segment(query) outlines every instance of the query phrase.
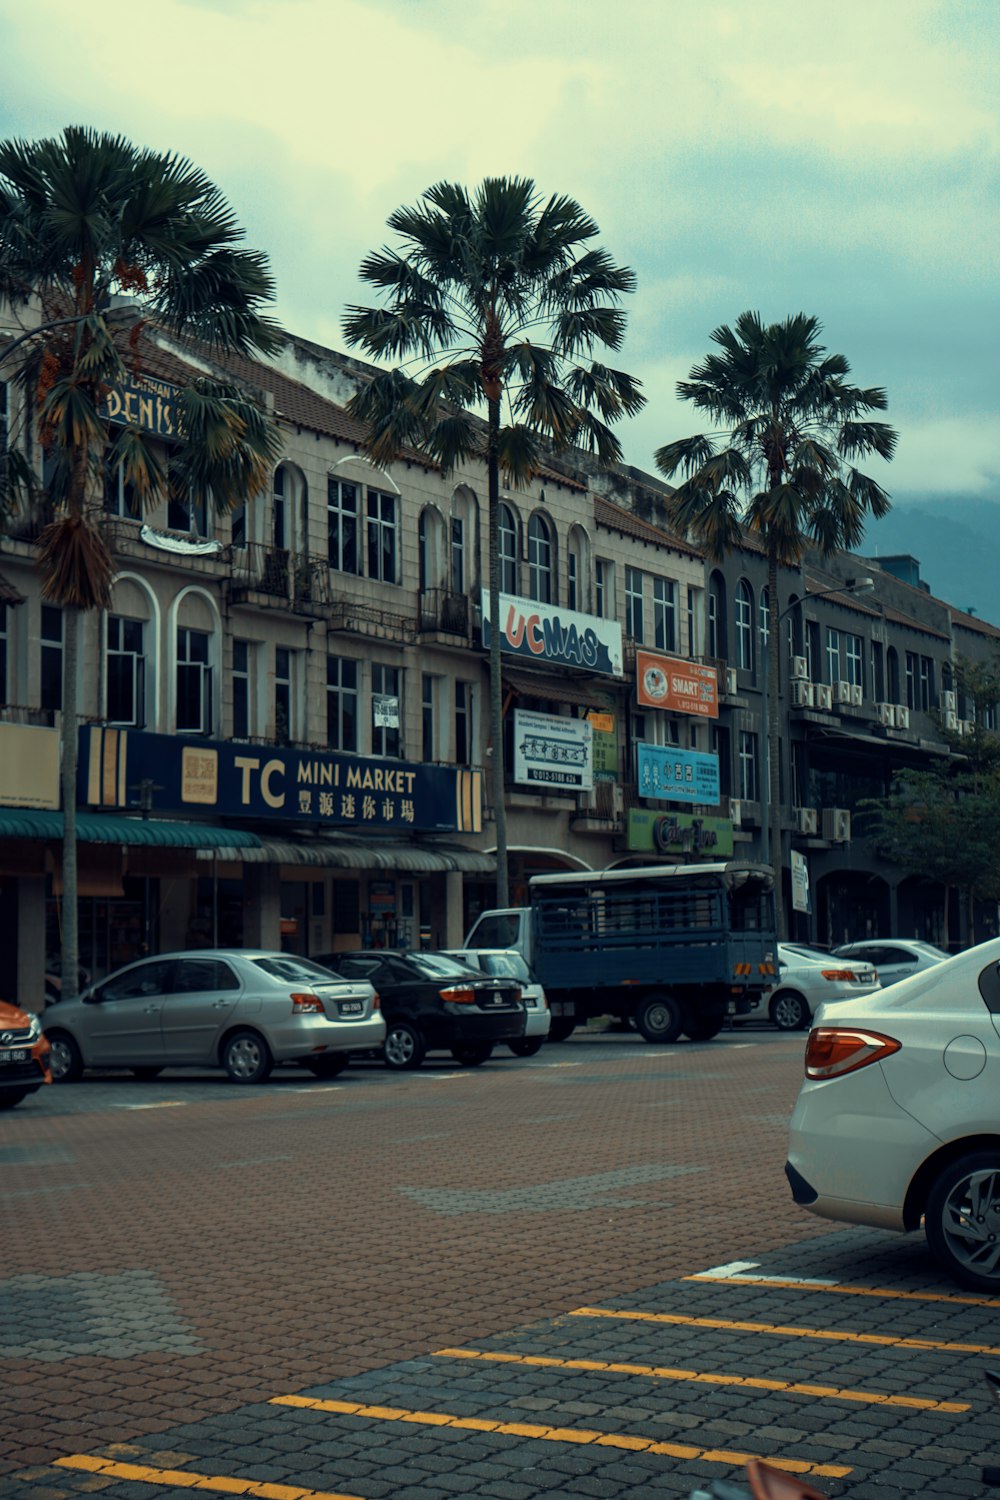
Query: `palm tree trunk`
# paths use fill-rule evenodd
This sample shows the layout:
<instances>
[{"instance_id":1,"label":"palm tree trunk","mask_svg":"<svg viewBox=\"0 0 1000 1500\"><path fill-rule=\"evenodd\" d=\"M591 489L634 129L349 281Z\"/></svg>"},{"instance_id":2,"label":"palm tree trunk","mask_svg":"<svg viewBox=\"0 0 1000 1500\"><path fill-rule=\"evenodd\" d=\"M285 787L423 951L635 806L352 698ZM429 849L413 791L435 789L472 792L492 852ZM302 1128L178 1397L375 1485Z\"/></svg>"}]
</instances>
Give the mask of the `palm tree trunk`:
<instances>
[{"instance_id":1,"label":"palm tree trunk","mask_svg":"<svg viewBox=\"0 0 1000 1500\"><path fill-rule=\"evenodd\" d=\"M492 759L492 791L496 832L497 904L502 909L509 905L509 881L507 847L503 726L503 697L501 659L500 582L499 424L500 400L489 398L488 403L488 435L487 458L489 506L489 564L490 670L490 724Z\"/></svg>"},{"instance_id":2,"label":"palm tree trunk","mask_svg":"<svg viewBox=\"0 0 1000 1500\"><path fill-rule=\"evenodd\" d=\"M769 779L769 856L774 878L774 895L777 939L784 940L787 934L783 887L784 860L782 835L781 780L780 699L781 695L778 590L778 565L776 556L771 556L768 567L768 598L769 636L768 640L769 678L766 773Z\"/></svg>"},{"instance_id":3,"label":"palm tree trunk","mask_svg":"<svg viewBox=\"0 0 1000 1500\"><path fill-rule=\"evenodd\" d=\"M62 999L76 998L79 984L78 891L77 826L76 820L78 743L78 672L80 612L76 607L65 607L63 611L64 647L61 732L61 782L64 828L62 847L62 920L61 927L62 955L61 959Z\"/></svg>"}]
</instances>

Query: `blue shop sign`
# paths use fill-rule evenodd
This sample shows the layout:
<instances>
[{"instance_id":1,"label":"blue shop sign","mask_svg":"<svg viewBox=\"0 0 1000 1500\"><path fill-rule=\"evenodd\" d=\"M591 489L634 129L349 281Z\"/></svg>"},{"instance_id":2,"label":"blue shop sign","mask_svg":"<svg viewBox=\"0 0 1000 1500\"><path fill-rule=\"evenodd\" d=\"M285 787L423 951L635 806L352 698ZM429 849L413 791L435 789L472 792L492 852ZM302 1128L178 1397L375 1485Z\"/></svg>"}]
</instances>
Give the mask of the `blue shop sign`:
<instances>
[{"instance_id":1,"label":"blue shop sign","mask_svg":"<svg viewBox=\"0 0 1000 1500\"><path fill-rule=\"evenodd\" d=\"M500 593L499 601L501 653L521 656L532 661L584 669L590 672L621 676L623 672L622 628L617 622L543 603ZM489 649L491 628L489 591L485 589L481 592L482 645Z\"/></svg>"},{"instance_id":2,"label":"blue shop sign","mask_svg":"<svg viewBox=\"0 0 1000 1500\"><path fill-rule=\"evenodd\" d=\"M479 771L328 752L312 752L274 746L212 741L90 726L80 731L78 804L96 807L142 808L155 813L197 813L244 819L275 819L317 826L459 832L482 831L482 777Z\"/></svg>"},{"instance_id":3,"label":"blue shop sign","mask_svg":"<svg viewBox=\"0 0 1000 1500\"><path fill-rule=\"evenodd\" d=\"M641 797L654 798L671 801L684 801L707 805L717 805L720 799L719 756L641 743L637 746L637 772L638 792Z\"/></svg>"}]
</instances>

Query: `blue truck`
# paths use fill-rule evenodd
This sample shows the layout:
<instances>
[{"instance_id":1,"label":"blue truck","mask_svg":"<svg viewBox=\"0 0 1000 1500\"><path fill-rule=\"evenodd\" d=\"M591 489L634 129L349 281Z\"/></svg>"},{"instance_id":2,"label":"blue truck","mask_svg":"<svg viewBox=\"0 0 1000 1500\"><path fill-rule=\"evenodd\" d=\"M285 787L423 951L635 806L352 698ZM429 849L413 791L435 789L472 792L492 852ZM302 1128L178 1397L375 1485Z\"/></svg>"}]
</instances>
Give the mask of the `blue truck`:
<instances>
[{"instance_id":1,"label":"blue truck","mask_svg":"<svg viewBox=\"0 0 1000 1500\"><path fill-rule=\"evenodd\" d=\"M508 948L520 950L546 991L552 1015L550 1039L562 1040L591 1016L610 1015L634 1026L648 1042L670 1043L682 1035L701 1042L717 1035L729 1016L751 1014L774 984L777 968L772 872L763 865L735 861L538 875L529 882L530 906L483 911L465 938L465 948Z\"/></svg>"}]
</instances>

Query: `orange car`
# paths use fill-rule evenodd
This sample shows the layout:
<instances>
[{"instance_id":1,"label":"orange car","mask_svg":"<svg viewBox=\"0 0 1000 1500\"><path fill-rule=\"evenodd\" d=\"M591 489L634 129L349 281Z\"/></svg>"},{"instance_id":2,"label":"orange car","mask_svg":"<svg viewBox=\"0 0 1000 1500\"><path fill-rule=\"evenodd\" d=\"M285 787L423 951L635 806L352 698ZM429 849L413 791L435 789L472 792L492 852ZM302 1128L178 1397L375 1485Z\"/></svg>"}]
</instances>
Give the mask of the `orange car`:
<instances>
[{"instance_id":1,"label":"orange car","mask_svg":"<svg viewBox=\"0 0 1000 1500\"><path fill-rule=\"evenodd\" d=\"M0 1110L13 1108L43 1084L52 1083L49 1065L49 1044L43 1034L40 1019L37 1015L27 1013L16 1006L0 1001Z\"/></svg>"}]
</instances>

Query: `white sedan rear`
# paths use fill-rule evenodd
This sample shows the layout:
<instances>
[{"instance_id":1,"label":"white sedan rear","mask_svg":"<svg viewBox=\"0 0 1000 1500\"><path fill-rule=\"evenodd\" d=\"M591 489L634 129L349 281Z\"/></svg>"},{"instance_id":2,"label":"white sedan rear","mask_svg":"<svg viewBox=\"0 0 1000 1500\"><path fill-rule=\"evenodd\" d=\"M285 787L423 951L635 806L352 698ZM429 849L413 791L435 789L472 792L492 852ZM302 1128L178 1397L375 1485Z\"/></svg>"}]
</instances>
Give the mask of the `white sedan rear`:
<instances>
[{"instance_id":1,"label":"white sedan rear","mask_svg":"<svg viewBox=\"0 0 1000 1500\"><path fill-rule=\"evenodd\" d=\"M806 1075L792 1117L786 1171L795 1201L821 1217L897 1231L916 1230L923 1219L929 1246L954 1279L975 1290L1000 1293L1000 939L995 939L860 1000L827 1005L818 1013L806 1047Z\"/></svg>"},{"instance_id":2,"label":"white sedan rear","mask_svg":"<svg viewBox=\"0 0 1000 1500\"><path fill-rule=\"evenodd\" d=\"M850 999L868 994L879 985L879 976L873 965L862 958L855 960L838 959L823 951L794 943L779 943L777 947L779 970L778 982L767 997L768 1013L773 1024L782 1030L799 1030L808 1026L817 1007L832 1000Z\"/></svg>"}]
</instances>

